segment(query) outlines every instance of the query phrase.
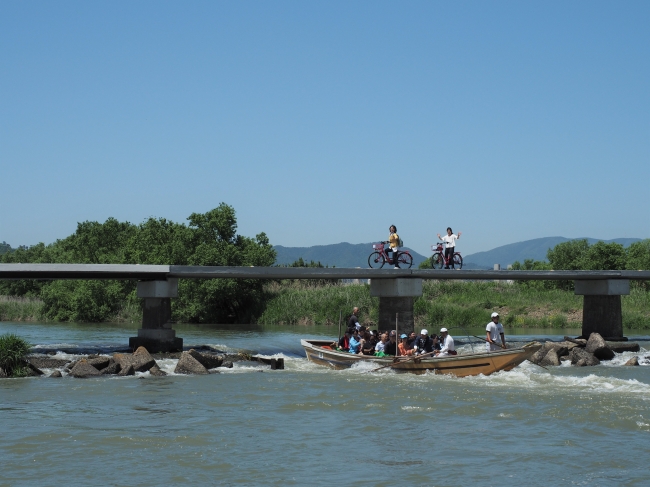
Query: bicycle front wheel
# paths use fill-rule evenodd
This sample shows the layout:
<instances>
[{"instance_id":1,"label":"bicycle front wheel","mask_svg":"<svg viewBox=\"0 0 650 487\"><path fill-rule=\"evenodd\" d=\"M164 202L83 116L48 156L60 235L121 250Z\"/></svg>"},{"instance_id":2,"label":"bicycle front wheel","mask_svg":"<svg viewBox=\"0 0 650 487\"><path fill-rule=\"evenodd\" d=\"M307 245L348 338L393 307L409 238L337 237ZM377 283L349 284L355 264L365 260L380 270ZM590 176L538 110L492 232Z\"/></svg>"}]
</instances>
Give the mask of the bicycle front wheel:
<instances>
[{"instance_id":1,"label":"bicycle front wheel","mask_svg":"<svg viewBox=\"0 0 650 487\"><path fill-rule=\"evenodd\" d=\"M413 261L412 256L409 254L404 253L400 253L398 259L400 266L406 266L406 268L411 268Z\"/></svg>"},{"instance_id":2,"label":"bicycle front wheel","mask_svg":"<svg viewBox=\"0 0 650 487\"><path fill-rule=\"evenodd\" d=\"M463 262L462 258L460 254L457 253L453 255L453 259L454 267L460 269L462 269Z\"/></svg>"},{"instance_id":3,"label":"bicycle front wheel","mask_svg":"<svg viewBox=\"0 0 650 487\"><path fill-rule=\"evenodd\" d=\"M385 263L385 259L383 255L379 252L375 251L375 252L371 253L368 259L368 263L370 268L381 268L383 267Z\"/></svg>"},{"instance_id":4,"label":"bicycle front wheel","mask_svg":"<svg viewBox=\"0 0 650 487\"><path fill-rule=\"evenodd\" d=\"M432 269L440 269L443 267L444 263L444 257L439 253L434 253L430 259Z\"/></svg>"}]
</instances>

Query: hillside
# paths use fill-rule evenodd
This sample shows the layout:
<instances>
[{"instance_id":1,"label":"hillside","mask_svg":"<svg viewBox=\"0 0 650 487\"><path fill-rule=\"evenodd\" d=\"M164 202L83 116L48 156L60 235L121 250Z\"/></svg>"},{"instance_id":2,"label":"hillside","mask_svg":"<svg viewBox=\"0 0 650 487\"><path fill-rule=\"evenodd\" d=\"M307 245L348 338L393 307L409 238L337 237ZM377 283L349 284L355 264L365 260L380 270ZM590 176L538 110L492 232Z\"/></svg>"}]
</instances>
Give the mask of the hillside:
<instances>
[{"instance_id":1,"label":"hillside","mask_svg":"<svg viewBox=\"0 0 650 487\"><path fill-rule=\"evenodd\" d=\"M367 259L372 250L372 243L354 244L344 242L336 244L307 247L286 247L278 245L273 247L277 253L276 264L290 264L302 257L307 262L312 260L326 266L343 268L350 267L368 267ZM499 263L503 268L516 261L522 262L526 259L545 260L548 249L560 243L575 239L561 237L545 237L504 245L488 251L480 252L464 256L464 268L471 269L492 269L494 264ZM619 238L611 240L604 240L605 243L617 242L627 247L632 243L641 240L637 238ZM414 260L413 267L417 267L421 262L429 258L407 248L413 256ZM599 239L587 238L590 244L596 243Z\"/></svg>"},{"instance_id":2,"label":"hillside","mask_svg":"<svg viewBox=\"0 0 650 487\"><path fill-rule=\"evenodd\" d=\"M273 247L277 253L276 264L290 264L302 257L307 262L312 260L326 266L341 268L352 268L359 267L364 268L368 267L368 257L373 250L372 243L352 244L345 242L336 244L315 246L309 247L286 247L278 245ZM409 250L414 260L413 267L415 267L428 258L406 247L404 248Z\"/></svg>"},{"instance_id":3,"label":"hillside","mask_svg":"<svg viewBox=\"0 0 650 487\"><path fill-rule=\"evenodd\" d=\"M502 268L516 261L522 262L526 259L531 259L545 261L547 252L551 248L560 243L572 240L579 240L583 238L573 239L557 236L559 237L548 237L529 240L501 246L491 250L467 255L464 260L485 268L493 268L493 264L501 264ZM637 238L618 238L610 240L602 240L607 243L617 242L627 247L632 243L642 239ZM590 245L600 241L599 239L590 238L586 238Z\"/></svg>"}]
</instances>

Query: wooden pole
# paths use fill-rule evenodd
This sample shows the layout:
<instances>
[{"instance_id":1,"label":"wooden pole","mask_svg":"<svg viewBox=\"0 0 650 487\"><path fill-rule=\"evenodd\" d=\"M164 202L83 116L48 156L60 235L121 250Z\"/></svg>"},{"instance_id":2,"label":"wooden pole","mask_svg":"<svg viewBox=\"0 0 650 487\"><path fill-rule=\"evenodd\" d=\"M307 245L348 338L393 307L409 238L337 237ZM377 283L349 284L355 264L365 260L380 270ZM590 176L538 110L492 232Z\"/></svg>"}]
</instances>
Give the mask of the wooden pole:
<instances>
[{"instance_id":1,"label":"wooden pole","mask_svg":"<svg viewBox=\"0 0 650 487\"><path fill-rule=\"evenodd\" d=\"M342 312L340 309L339 326L339 334L338 338L340 340L337 342L337 346L340 341L341 337L341 326L342 316Z\"/></svg>"}]
</instances>

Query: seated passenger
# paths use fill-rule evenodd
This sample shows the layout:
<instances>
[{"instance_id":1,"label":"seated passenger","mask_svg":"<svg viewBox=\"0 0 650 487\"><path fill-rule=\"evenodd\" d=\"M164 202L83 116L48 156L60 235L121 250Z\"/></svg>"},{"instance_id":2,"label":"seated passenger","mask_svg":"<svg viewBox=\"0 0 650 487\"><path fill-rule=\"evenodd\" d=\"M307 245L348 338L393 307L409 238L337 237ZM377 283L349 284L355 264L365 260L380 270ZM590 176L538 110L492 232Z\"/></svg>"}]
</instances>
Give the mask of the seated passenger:
<instances>
[{"instance_id":1,"label":"seated passenger","mask_svg":"<svg viewBox=\"0 0 650 487\"><path fill-rule=\"evenodd\" d=\"M415 352L415 351L409 343L408 336L405 334L400 335L401 341L398 346L398 351L400 356L412 356Z\"/></svg>"},{"instance_id":2,"label":"seated passenger","mask_svg":"<svg viewBox=\"0 0 650 487\"><path fill-rule=\"evenodd\" d=\"M416 334L414 331L410 333L408 337L408 343L411 348L413 348L413 346L417 337L416 338Z\"/></svg>"},{"instance_id":3,"label":"seated passenger","mask_svg":"<svg viewBox=\"0 0 650 487\"><path fill-rule=\"evenodd\" d=\"M338 345L337 343L336 349L340 351L349 351L349 344L350 338L352 334L352 329L347 329L344 334L339 340Z\"/></svg>"},{"instance_id":4,"label":"seated passenger","mask_svg":"<svg viewBox=\"0 0 650 487\"><path fill-rule=\"evenodd\" d=\"M455 351L455 347L453 338L449 335L447 329L443 327L440 331L442 343L441 341L441 347L440 351L436 352L436 357L439 357L451 355L457 355L457 352Z\"/></svg>"},{"instance_id":5,"label":"seated passenger","mask_svg":"<svg viewBox=\"0 0 650 487\"><path fill-rule=\"evenodd\" d=\"M385 355L389 355L393 356L397 355L397 349L396 334L395 330L391 330L389 334L389 339L387 343L385 344L384 351Z\"/></svg>"},{"instance_id":6,"label":"seated passenger","mask_svg":"<svg viewBox=\"0 0 650 487\"><path fill-rule=\"evenodd\" d=\"M376 344L375 349L374 355L377 356L384 356L385 354L385 347L387 343L388 340L386 334L382 334L380 338L380 341Z\"/></svg>"},{"instance_id":7,"label":"seated passenger","mask_svg":"<svg viewBox=\"0 0 650 487\"><path fill-rule=\"evenodd\" d=\"M422 329L420 335L415 341L413 347L415 351L414 354L417 355L429 354L434 351L433 348L433 343L432 339L428 336L428 332L426 329Z\"/></svg>"},{"instance_id":8,"label":"seated passenger","mask_svg":"<svg viewBox=\"0 0 650 487\"><path fill-rule=\"evenodd\" d=\"M376 343L373 339L372 333L370 330L366 330L362 333L360 333L361 340L361 344L360 346L362 354L367 355L374 355L375 350L374 349Z\"/></svg>"},{"instance_id":9,"label":"seated passenger","mask_svg":"<svg viewBox=\"0 0 650 487\"><path fill-rule=\"evenodd\" d=\"M440 337L437 336L439 335L434 334L431 336L433 343L433 350L436 351L442 350L441 349Z\"/></svg>"},{"instance_id":10,"label":"seated passenger","mask_svg":"<svg viewBox=\"0 0 650 487\"><path fill-rule=\"evenodd\" d=\"M352 335L349 340L349 353L358 354L362 353L361 352L360 347L361 344L361 340L359 336L359 331L355 328L353 331Z\"/></svg>"}]
</instances>

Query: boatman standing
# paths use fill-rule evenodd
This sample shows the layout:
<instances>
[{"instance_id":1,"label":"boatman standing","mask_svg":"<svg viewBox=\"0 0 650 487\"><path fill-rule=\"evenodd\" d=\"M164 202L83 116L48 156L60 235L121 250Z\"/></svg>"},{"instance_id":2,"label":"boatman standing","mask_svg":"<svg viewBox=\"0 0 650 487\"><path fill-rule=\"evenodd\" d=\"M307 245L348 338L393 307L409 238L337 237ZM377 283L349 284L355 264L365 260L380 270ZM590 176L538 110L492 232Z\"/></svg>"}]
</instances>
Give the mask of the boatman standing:
<instances>
[{"instance_id":1,"label":"boatman standing","mask_svg":"<svg viewBox=\"0 0 650 487\"><path fill-rule=\"evenodd\" d=\"M486 327L486 346L488 352L506 348L503 325L499 321L499 317L498 313L494 312L491 315L491 322L488 323Z\"/></svg>"},{"instance_id":2,"label":"boatman standing","mask_svg":"<svg viewBox=\"0 0 650 487\"><path fill-rule=\"evenodd\" d=\"M440 331L441 345L441 350L437 352L435 356L439 357L451 355L457 355L453 338L449 334L447 328L442 327Z\"/></svg>"},{"instance_id":3,"label":"boatman standing","mask_svg":"<svg viewBox=\"0 0 650 487\"><path fill-rule=\"evenodd\" d=\"M351 315L348 321L348 328L350 328L354 327L358 330L359 330L361 325L360 324L358 320L359 309L358 307L354 307Z\"/></svg>"}]
</instances>

